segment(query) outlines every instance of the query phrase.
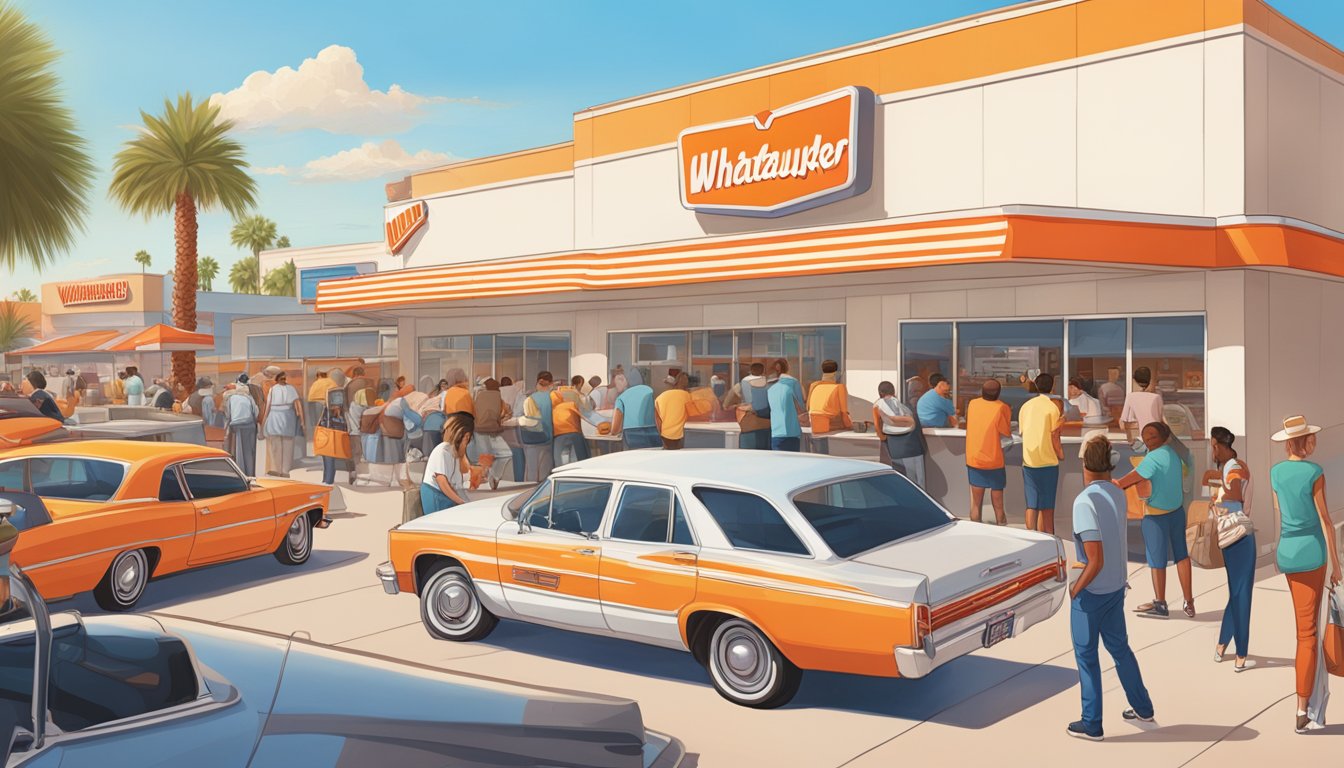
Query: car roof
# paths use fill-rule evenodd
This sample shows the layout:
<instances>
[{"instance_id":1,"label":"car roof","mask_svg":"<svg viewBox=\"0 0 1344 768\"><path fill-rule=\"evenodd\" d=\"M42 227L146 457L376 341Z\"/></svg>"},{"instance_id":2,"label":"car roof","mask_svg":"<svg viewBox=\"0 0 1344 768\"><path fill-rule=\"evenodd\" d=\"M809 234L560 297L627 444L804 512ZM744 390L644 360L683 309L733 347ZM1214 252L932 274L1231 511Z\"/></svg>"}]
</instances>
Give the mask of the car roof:
<instances>
[{"instance_id":1,"label":"car roof","mask_svg":"<svg viewBox=\"0 0 1344 768\"><path fill-rule=\"evenodd\" d=\"M42 443L0 451L0 461L31 456L69 456L117 460L135 463L160 458L172 461L195 458L227 455L220 450L192 444L126 440L77 440L77 441Z\"/></svg>"},{"instance_id":2,"label":"car roof","mask_svg":"<svg viewBox=\"0 0 1344 768\"><path fill-rule=\"evenodd\" d=\"M618 452L558 467L553 472L552 477L561 478L570 475L599 475L624 480L668 481L683 480L760 489L764 492L786 492L837 478L878 471L887 468L875 462L814 454L734 449L699 449L668 451L654 449Z\"/></svg>"}]
</instances>

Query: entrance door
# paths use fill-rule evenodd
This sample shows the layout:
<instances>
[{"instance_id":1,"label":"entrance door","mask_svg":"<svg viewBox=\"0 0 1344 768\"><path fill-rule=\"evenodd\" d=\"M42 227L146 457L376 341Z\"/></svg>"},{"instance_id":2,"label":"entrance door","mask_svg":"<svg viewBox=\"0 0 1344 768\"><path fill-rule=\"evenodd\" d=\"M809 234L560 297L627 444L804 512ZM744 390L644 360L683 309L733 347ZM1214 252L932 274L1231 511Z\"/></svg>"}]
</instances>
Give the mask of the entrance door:
<instances>
[{"instance_id":1,"label":"entrance door","mask_svg":"<svg viewBox=\"0 0 1344 768\"><path fill-rule=\"evenodd\" d=\"M521 617L547 623L590 629L605 629L599 601L598 584L601 543L596 537L611 496L612 484L604 481L561 480L544 483L522 510L519 517L528 527L520 533L518 524L507 523L499 529L497 540L500 578L507 603Z\"/></svg>"},{"instance_id":2,"label":"entrance door","mask_svg":"<svg viewBox=\"0 0 1344 768\"><path fill-rule=\"evenodd\" d=\"M261 552L271 544L275 531L275 510L271 491L250 486L248 482L228 459L220 458L186 462L181 465L182 478L195 509L196 533L188 562L194 564L234 558Z\"/></svg>"},{"instance_id":3,"label":"entrance door","mask_svg":"<svg viewBox=\"0 0 1344 768\"><path fill-rule=\"evenodd\" d=\"M603 542L600 593L604 618L611 631L682 649L678 618L681 610L694 599L696 593L698 548L675 490L665 486L624 484Z\"/></svg>"}]
</instances>

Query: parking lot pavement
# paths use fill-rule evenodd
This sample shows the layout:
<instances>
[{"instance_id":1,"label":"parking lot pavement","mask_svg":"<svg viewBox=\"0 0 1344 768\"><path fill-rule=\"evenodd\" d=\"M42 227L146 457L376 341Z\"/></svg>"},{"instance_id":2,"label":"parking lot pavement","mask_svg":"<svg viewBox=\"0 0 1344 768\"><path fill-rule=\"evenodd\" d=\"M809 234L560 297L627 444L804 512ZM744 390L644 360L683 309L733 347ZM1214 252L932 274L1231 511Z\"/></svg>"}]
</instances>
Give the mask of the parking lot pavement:
<instances>
[{"instance_id":1,"label":"parking lot pavement","mask_svg":"<svg viewBox=\"0 0 1344 768\"><path fill-rule=\"evenodd\" d=\"M1226 592L1222 571L1195 571L1197 619L1129 620L1130 636L1157 710L1157 727L1141 730L1122 721L1123 694L1105 653L1105 744L1068 739L1063 730L1079 713L1077 681L1069 637L1067 608L1022 636L951 663L921 680L893 680L808 672L796 700L782 710L760 711L734 706L716 695L703 670L685 653L506 621L484 642L461 644L433 640L420 625L418 603L413 595L386 596L372 572L386 557L386 531L401 520L400 489L344 489L346 506L329 529L315 532L315 553L306 565L289 569L268 556L185 573L151 583L140 608L278 632L304 631L320 642L521 682L629 697L639 701L648 726L682 738L694 766L886 767L914 762L927 765L1026 765L1044 759L1068 765L1214 768L1259 764L1332 765L1344 749L1344 726L1302 736L1292 733L1294 625L1285 583L1270 567L1260 571L1253 610L1252 655L1262 666L1238 675L1211 660ZM1146 570L1134 565L1128 606L1152 596ZM92 599L86 596L56 606L97 612ZM294 477L316 481L316 473L300 469Z\"/></svg>"}]
</instances>

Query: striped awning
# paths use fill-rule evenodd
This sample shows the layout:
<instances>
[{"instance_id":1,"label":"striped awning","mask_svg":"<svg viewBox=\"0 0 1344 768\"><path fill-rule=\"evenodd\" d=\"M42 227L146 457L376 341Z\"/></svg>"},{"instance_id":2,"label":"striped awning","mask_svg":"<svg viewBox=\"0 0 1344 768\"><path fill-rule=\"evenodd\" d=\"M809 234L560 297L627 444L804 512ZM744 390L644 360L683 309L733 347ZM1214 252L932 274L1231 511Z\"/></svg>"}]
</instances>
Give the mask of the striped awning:
<instances>
[{"instance_id":1,"label":"striped awning","mask_svg":"<svg viewBox=\"0 0 1344 768\"><path fill-rule=\"evenodd\" d=\"M157 324L146 328L137 328L130 330L94 330L50 339L30 347L11 351L5 354L14 357L82 353L101 353L206 350L214 349L214 337L210 334L188 331L164 324Z\"/></svg>"},{"instance_id":2,"label":"striped awning","mask_svg":"<svg viewBox=\"0 0 1344 768\"><path fill-rule=\"evenodd\" d=\"M907 266L997 259L1002 256L1008 230L1006 219L995 217L857 227L761 236L734 237L652 248L569 253L503 261L395 271L320 282L317 287L316 310L328 312L386 308L446 301L551 294L589 290L612 290L765 278L861 272Z\"/></svg>"}]
</instances>

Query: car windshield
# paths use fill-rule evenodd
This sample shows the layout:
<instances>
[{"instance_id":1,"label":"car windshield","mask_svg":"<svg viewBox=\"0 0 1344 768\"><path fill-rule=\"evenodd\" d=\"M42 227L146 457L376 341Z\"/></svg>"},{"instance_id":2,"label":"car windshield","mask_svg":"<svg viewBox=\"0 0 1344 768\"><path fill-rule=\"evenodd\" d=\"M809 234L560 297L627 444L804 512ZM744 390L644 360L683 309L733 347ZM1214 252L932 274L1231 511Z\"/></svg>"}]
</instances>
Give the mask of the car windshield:
<instances>
[{"instance_id":1,"label":"car windshield","mask_svg":"<svg viewBox=\"0 0 1344 768\"><path fill-rule=\"evenodd\" d=\"M75 457L34 457L28 460L29 486L33 494L48 498L87 501L107 501L113 497L122 484L126 469L123 464L113 461Z\"/></svg>"},{"instance_id":2,"label":"car windshield","mask_svg":"<svg viewBox=\"0 0 1344 768\"><path fill-rule=\"evenodd\" d=\"M955 519L905 478L894 471L878 474L846 479L802 491L793 496L793 503L836 555L847 558L908 536L937 528Z\"/></svg>"}]
</instances>

